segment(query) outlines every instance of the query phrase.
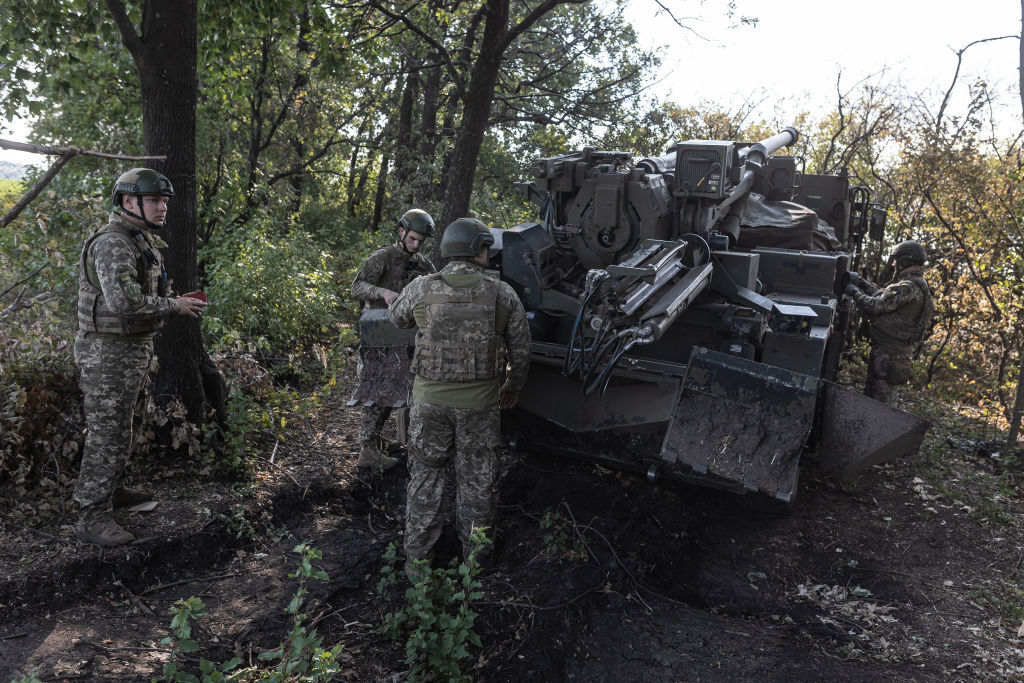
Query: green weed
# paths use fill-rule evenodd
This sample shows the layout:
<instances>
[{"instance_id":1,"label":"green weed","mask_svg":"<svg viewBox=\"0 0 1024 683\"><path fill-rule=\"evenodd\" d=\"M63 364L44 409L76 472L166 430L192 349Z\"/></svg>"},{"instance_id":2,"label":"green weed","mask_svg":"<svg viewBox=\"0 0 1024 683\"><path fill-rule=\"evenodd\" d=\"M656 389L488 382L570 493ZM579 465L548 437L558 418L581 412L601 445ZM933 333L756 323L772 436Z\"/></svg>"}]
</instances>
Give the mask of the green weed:
<instances>
[{"instance_id":1,"label":"green weed","mask_svg":"<svg viewBox=\"0 0 1024 683\"><path fill-rule=\"evenodd\" d=\"M241 680L256 680L278 683L297 681L308 682L324 682L333 680L340 668L337 657L343 648L340 644L326 650L322 645L322 637L304 624L308 617L302 610L307 592L305 586L308 579L328 580L327 574L313 565L313 561L322 558L322 552L302 542L292 550L301 556L296 572L288 574L289 578L298 578L299 586L285 610L292 618L292 628L278 647L260 654L258 660L277 664L271 671L251 668L230 673L242 662L239 658L233 658L219 665L204 659L199 662L200 677L181 670L179 661L199 650L199 645L192 636L192 622L206 613L204 603L197 597L180 600L170 610L174 616L171 622L172 635L160 641L164 645L172 645L170 658L163 668L161 680L179 683L216 683Z\"/></svg>"},{"instance_id":2,"label":"green weed","mask_svg":"<svg viewBox=\"0 0 1024 683\"><path fill-rule=\"evenodd\" d=\"M199 665L202 678L183 671L179 667L179 660L184 656L197 652L200 647L192 637L192 621L206 614L204 602L196 596L178 600L170 611L174 615L170 625L173 635L163 639L159 642L164 645L172 645L170 657L163 667L161 680L179 683L215 683L232 680L227 674L241 663L241 658L233 658L222 664L217 665L205 659L201 659Z\"/></svg>"},{"instance_id":3,"label":"green weed","mask_svg":"<svg viewBox=\"0 0 1024 683\"><path fill-rule=\"evenodd\" d=\"M481 641L474 629L477 613L471 604L482 597L481 591L479 553L490 544L483 529L477 529L473 534L471 551L463 563L457 565L454 559L448 568L431 569L425 561L416 561L415 568L417 574L414 584L404 592L404 604L400 609L384 614L378 631L397 643L404 639L407 664L411 666L409 679L415 681L429 679L451 681L471 680L466 668L473 658L470 648L480 648ZM385 554L385 562L377 589L384 599L388 599L392 589L398 585L402 573L398 566L399 561L395 542L391 543Z\"/></svg>"},{"instance_id":4,"label":"green weed","mask_svg":"<svg viewBox=\"0 0 1024 683\"><path fill-rule=\"evenodd\" d=\"M541 529L544 533L543 538L546 553L552 556L574 558L586 558L586 548L571 521L559 512L549 510L542 516L539 524Z\"/></svg>"},{"instance_id":5,"label":"green weed","mask_svg":"<svg viewBox=\"0 0 1024 683\"><path fill-rule=\"evenodd\" d=\"M322 637L304 625L308 616L301 611L307 591L304 584L310 579L328 581L328 574L312 565L313 560L322 558L322 552L302 542L292 550L302 556L295 572L288 574L289 578L297 578L300 585L285 610L292 618L292 629L278 647L259 655L259 660L279 662L268 680L275 681L330 681L339 670L337 658L342 649L341 644L325 650L322 646Z\"/></svg>"}]
</instances>

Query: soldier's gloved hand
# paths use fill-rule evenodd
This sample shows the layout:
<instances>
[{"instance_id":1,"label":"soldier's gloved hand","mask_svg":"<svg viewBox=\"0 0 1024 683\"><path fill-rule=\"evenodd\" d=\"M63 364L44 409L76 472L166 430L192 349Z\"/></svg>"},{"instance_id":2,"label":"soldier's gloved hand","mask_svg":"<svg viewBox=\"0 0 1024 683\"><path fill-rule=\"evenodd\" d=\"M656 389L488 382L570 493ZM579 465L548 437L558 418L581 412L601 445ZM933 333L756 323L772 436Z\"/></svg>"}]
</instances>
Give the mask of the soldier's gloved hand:
<instances>
[{"instance_id":1,"label":"soldier's gloved hand","mask_svg":"<svg viewBox=\"0 0 1024 683\"><path fill-rule=\"evenodd\" d=\"M851 284L858 288L862 288L862 284L864 281L856 271L848 271L843 274L841 282L842 282L844 288Z\"/></svg>"},{"instance_id":2,"label":"soldier's gloved hand","mask_svg":"<svg viewBox=\"0 0 1024 683\"><path fill-rule=\"evenodd\" d=\"M844 290L844 293L851 298L855 298L856 294L860 293L860 289L856 285L852 283L847 284Z\"/></svg>"},{"instance_id":3,"label":"soldier's gloved hand","mask_svg":"<svg viewBox=\"0 0 1024 683\"><path fill-rule=\"evenodd\" d=\"M179 314L197 318L201 315L202 309L209 305L207 301L187 295L183 295L176 298L179 308Z\"/></svg>"}]
</instances>

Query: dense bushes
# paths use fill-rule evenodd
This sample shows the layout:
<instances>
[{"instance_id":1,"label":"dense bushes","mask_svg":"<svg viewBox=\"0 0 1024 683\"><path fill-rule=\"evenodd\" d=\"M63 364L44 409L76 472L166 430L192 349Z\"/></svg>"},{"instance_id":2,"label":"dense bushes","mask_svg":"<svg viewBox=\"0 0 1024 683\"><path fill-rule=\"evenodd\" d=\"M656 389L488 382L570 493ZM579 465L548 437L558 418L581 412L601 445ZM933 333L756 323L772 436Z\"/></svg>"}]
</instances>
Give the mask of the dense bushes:
<instances>
[{"instance_id":1,"label":"dense bushes","mask_svg":"<svg viewBox=\"0 0 1024 683\"><path fill-rule=\"evenodd\" d=\"M14 480L22 487L65 480L77 457L83 434L73 353L78 254L84 237L106 219L107 210L100 199L57 199L54 193L40 200L0 237L0 291L10 289L0 300L0 312L7 308L0 329L0 480ZM390 241L390 236L362 233L357 226L333 221L328 207L322 207L314 226L315 236L296 223L260 218L243 231L218 233L200 250L200 266L211 305L202 323L208 350L218 359L246 357L247 378L253 364L270 366L272 377L308 378L304 366L330 375L338 352L355 342L352 307L347 298L349 282L362 259L378 244ZM247 427L225 435L235 457L247 451L242 441L254 435L248 419L239 413L232 421ZM188 435L200 433L173 416L173 403L156 416L159 420ZM190 442L189 452L200 452L194 439L174 438L168 443ZM245 464L236 461L228 469L241 472ZM251 404L240 395L231 406ZM339 249L320 246L334 241L344 245ZM246 393L237 381L230 382L235 389ZM236 368L224 367L233 376Z\"/></svg>"}]
</instances>

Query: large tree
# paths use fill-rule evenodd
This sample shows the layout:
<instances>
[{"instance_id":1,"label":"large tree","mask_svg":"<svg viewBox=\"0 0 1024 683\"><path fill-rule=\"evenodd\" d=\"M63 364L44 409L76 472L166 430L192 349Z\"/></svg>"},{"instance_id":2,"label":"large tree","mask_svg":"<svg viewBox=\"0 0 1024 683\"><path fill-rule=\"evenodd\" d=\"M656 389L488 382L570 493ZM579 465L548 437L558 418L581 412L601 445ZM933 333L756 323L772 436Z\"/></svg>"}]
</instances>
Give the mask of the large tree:
<instances>
[{"instance_id":1,"label":"large tree","mask_svg":"<svg viewBox=\"0 0 1024 683\"><path fill-rule=\"evenodd\" d=\"M653 79L657 60L654 54L636 48L636 34L622 16L622 2L601 5L583 0L545 0L517 3L495 0L450 4L433 1L412 3L366 0L367 15L378 21L382 35L393 36L402 93L388 126L395 130L394 179L397 191L409 200L440 199L439 225L469 214L481 155L488 143L488 134L495 133L504 142L528 139L521 132L530 127L552 125L583 132L611 122L639 100L638 96ZM424 178L427 182L436 192L424 192Z\"/></svg>"},{"instance_id":2,"label":"large tree","mask_svg":"<svg viewBox=\"0 0 1024 683\"><path fill-rule=\"evenodd\" d=\"M137 10L129 10L121 0L106 0L106 13L94 3L77 0L46 2L39 0L14 0L9 9L23 20L3 23L4 36L12 39L0 56L3 63L13 66L17 81L5 81L4 115L13 116L22 105L38 115L62 110L74 113L76 133L96 125L98 136L116 129L95 124L101 117L80 109L75 90L92 91L96 98L84 98L87 103L103 102L110 111L124 118L116 138L121 140L121 132L135 130L131 108L141 106L142 148L150 155L165 156L167 160L150 164L170 178L177 192L168 216L166 261L168 272L178 293L196 288L197 272L195 179L196 175L197 29L197 0L145 0ZM198 320L175 315L156 340L160 365L154 392L159 396L181 396L193 421L201 421L210 405L223 409L223 384L204 351ZM122 63L109 45L118 34L134 65L134 78L122 79ZM49 93L63 95L63 102L46 102ZM124 141L125 147L130 150L138 141Z\"/></svg>"},{"instance_id":3,"label":"large tree","mask_svg":"<svg viewBox=\"0 0 1024 683\"><path fill-rule=\"evenodd\" d=\"M165 252L168 273L178 292L189 292L197 287L196 207L196 106L198 91L196 72L197 38L197 0L145 0L137 25L129 15L121 0L106 0L106 5L135 64L141 97L144 147L148 154L167 156L165 161L154 166L169 177L176 191L168 213L168 247ZM202 422L210 405L223 411L223 383L204 350L198 319L173 315L155 342L159 368L155 381L154 394L181 397L193 422Z\"/></svg>"}]
</instances>

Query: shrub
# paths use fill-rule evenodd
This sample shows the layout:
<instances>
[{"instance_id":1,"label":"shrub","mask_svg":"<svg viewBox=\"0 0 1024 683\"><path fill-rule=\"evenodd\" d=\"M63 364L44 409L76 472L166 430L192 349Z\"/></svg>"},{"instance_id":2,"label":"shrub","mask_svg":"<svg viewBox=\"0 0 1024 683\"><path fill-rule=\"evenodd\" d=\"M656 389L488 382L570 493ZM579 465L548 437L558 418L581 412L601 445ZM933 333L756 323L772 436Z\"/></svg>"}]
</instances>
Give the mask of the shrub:
<instances>
[{"instance_id":1,"label":"shrub","mask_svg":"<svg viewBox=\"0 0 1024 683\"><path fill-rule=\"evenodd\" d=\"M405 591L405 603L399 610L384 614L379 631L397 642L405 638L406 663L411 666L410 680L432 679L450 681L471 680L464 669L473 658L470 647L480 648L481 641L474 629L477 613L471 604L482 597L481 591L479 554L490 542L482 529L474 530L470 553L461 565L452 560L448 568L430 569L423 560L416 562L415 569L418 573L414 585ZM387 600L401 577L395 543L390 543L385 555L386 562L377 591Z\"/></svg>"},{"instance_id":2,"label":"shrub","mask_svg":"<svg viewBox=\"0 0 1024 683\"><path fill-rule=\"evenodd\" d=\"M245 234L243 239L217 238L203 250L202 256L206 266L207 290L211 303L203 319L203 327L208 339L221 348L234 348L239 340L252 341L267 351L285 354L300 349L308 343L334 333L336 320L341 303L335 278L334 257L314 245L312 237L296 230L284 237L254 228Z\"/></svg>"}]
</instances>

